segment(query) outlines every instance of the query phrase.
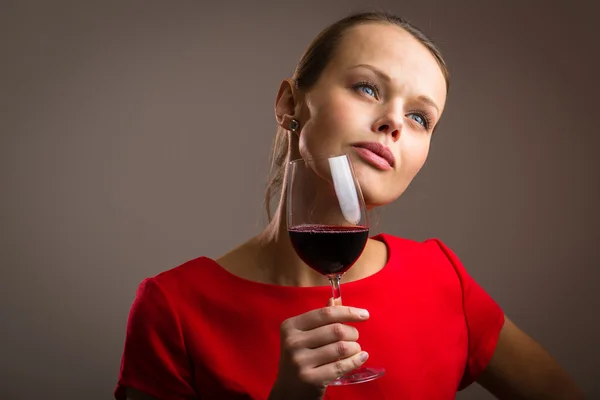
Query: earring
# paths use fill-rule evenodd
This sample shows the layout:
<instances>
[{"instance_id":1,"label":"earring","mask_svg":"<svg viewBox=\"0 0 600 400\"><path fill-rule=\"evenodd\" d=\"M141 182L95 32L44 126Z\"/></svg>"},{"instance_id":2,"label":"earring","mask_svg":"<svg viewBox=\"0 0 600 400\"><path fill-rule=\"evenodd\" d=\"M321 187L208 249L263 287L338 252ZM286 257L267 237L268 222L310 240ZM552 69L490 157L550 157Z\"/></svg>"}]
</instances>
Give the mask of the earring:
<instances>
[{"instance_id":1,"label":"earring","mask_svg":"<svg viewBox=\"0 0 600 400\"><path fill-rule=\"evenodd\" d=\"M299 126L299 122L295 119L291 119L293 120L290 122L289 130L292 132L296 132Z\"/></svg>"}]
</instances>

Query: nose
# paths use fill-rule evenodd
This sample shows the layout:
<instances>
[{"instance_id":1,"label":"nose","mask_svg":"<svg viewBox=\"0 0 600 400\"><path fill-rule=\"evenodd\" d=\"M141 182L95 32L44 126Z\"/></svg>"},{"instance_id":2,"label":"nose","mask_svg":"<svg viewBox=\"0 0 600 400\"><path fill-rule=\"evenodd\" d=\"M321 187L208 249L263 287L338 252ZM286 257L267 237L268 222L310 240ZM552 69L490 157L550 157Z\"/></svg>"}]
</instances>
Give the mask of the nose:
<instances>
[{"instance_id":1,"label":"nose","mask_svg":"<svg viewBox=\"0 0 600 400\"><path fill-rule=\"evenodd\" d=\"M373 125L372 130L377 133L382 133L390 135L393 141L395 142L399 140L402 131L403 125L403 121L401 116L397 116L396 114L389 112L384 115L376 121Z\"/></svg>"}]
</instances>

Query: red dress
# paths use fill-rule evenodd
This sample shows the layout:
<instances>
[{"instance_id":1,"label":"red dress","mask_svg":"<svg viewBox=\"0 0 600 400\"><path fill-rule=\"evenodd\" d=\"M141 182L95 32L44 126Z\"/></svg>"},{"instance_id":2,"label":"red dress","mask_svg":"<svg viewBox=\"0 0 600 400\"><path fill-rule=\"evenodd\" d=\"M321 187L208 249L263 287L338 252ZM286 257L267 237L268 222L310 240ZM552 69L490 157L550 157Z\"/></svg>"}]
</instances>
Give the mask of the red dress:
<instances>
[{"instance_id":1,"label":"red dress","mask_svg":"<svg viewBox=\"0 0 600 400\"><path fill-rule=\"evenodd\" d=\"M252 282L233 275L208 258L200 257L144 281L140 285L129 316L124 349L115 397L119 400L125 399L125 387L132 387L160 399L266 399L277 374L279 347L279 328L282 320L323 306L331 295L330 287L289 287ZM359 329L361 347L371 355L365 365L385 367L387 373L381 378L370 382L342 387L328 387L325 398L329 400L398 399L454 399L457 391L472 383L484 369L493 354L505 316L498 305L468 274L456 256L436 238L418 242L383 234L373 238L386 242L389 253L388 262L381 271L365 279L342 284L343 304L369 309L370 320L353 325Z\"/></svg>"}]
</instances>

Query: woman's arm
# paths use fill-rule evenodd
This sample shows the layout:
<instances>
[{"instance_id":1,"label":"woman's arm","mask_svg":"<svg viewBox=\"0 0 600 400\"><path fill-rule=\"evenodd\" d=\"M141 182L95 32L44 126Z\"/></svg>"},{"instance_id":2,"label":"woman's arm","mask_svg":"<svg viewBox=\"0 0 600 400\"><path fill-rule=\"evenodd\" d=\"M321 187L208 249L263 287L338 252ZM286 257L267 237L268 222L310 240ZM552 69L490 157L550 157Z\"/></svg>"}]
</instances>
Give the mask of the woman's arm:
<instances>
[{"instance_id":1,"label":"woman's arm","mask_svg":"<svg viewBox=\"0 0 600 400\"><path fill-rule=\"evenodd\" d=\"M126 400L157 400L157 399L151 396L132 388L127 388L126 395Z\"/></svg>"},{"instance_id":2,"label":"woman's arm","mask_svg":"<svg viewBox=\"0 0 600 400\"><path fill-rule=\"evenodd\" d=\"M481 385L499 399L546 400L558 399L565 400L577 400L585 398L583 393L569 376L544 348L505 317L505 322L501 330L494 355L486 368L477 381Z\"/></svg>"}]
</instances>

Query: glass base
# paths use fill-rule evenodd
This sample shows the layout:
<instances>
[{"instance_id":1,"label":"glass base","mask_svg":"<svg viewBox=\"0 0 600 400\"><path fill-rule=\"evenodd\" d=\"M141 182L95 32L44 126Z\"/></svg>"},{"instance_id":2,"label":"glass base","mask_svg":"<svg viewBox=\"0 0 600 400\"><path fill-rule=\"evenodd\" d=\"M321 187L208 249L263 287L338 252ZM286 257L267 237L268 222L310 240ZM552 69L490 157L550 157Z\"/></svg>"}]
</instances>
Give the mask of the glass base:
<instances>
[{"instance_id":1,"label":"glass base","mask_svg":"<svg viewBox=\"0 0 600 400\"><path fill-rule=\"evenodd\" d=\"M384 375L386 369L378 367L362 367L349 372L328 384L331 386L338 386L355 384L362 383L374 380Z\"/></svg>"}]
</instances>

